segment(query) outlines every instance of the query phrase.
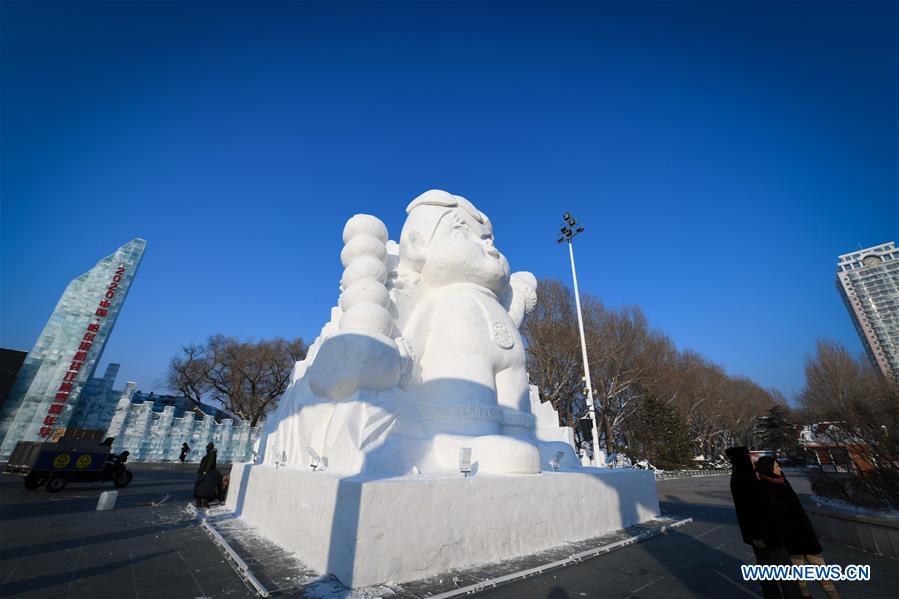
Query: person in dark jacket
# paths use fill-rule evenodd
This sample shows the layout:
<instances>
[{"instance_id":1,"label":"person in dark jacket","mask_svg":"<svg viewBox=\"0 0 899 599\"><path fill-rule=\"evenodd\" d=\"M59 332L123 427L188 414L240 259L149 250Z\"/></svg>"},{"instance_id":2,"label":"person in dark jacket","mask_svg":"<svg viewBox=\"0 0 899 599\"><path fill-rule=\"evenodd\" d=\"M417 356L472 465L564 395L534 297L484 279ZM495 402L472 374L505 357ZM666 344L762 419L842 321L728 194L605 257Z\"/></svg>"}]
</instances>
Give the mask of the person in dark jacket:
<instances>
[{"instance_id":1,"label":"person in dark jacket","mask_svg":"<svg viewBox=\"0 0 899 599\"><path fill-rule=\"evenodd\" d=\"M224 478L218 470L212 470L199 476L195 484L194 491L194 496L197 507L209 507L211 501L218 501L223 502L225 493L224 484Z\"/></svg>"},{"instance_id":2,"label":"person in dark jacket","mask_svg":"<svg viewBox=\"0 0 899 599\"><path fill-rule=\"evenodd\" d=\"M206 453L202 459L198 470L198 474L201 475L205 474L216 469L217 452L212 442L206 445Z\"/></svg>"},{"instance_id":3,"label":"person in dark jacket","mask_svg":"<svg viewBox=\"0 0 899 599\"><path fill-rule=\"evenodd\" d=\"M771 506L772 519L794 564L799 565L807 564L824 565L825 563L821 555L822 549L811 523L797 495L784 475L777 461L772 456L762 456L757 460L755 468L762 489ZM829 599L837 599L839 596L832 581L822 580L821 585ZM812 597L806 584L803 580L799 584L803 597Z\"/></svg>"},{"instance_id":4,"label":"person in dark jacket","mask_svg":"<svg viewBox=\"0 0 899 599\"><path fill-rule=\"evenodd\" d=\"M220 498L222 494L222 476L217 469L217 452L213 443L209 443L206 447L207 452L200 462L197 478L194 489L194 496L197 507L209 507L209 502Z\"/></svg>"},{"instance_id":5,"label":"person in dark jacket","mask_svg":"<svg viewBox=\"0 0 899 599\"><path fill-rule=\"evenodd\" d=\"M179 461L183 464L185 461L187 455L190 451L190 448L186 442L182 444L182 445L179 457Z\"/></svg>"},{"instance_id":6,"label":"person in dark jacket","mask_svg":"<svg viewBox=\"0 0 899 599\"><path fill-rule=\"evenodd\" d=\"M771 504L764 492L754 470L748 449L744 447L733 447L726 450L726 454L733 467L730 484L737 518L743 541L752 547L758 565L790 565L791 561L771 514ZM801 595L799 585L794 581L760 581L765 599L800 599Z\"/></svg>"}]
</instances>

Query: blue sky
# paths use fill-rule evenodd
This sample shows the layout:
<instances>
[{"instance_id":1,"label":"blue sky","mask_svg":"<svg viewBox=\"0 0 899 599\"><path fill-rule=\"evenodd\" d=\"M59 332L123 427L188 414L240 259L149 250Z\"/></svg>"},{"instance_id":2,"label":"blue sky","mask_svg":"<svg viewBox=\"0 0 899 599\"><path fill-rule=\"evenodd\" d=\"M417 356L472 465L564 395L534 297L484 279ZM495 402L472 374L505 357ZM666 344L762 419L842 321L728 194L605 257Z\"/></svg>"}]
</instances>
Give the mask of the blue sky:
<instances>
[{"instance_id":1,"label":"blue sky","mask_svg":"<svg viewBox=\"0 0 899 599\"><path fill-rule=\"evenodd\" d=\"M135 236L148 239L148 252L103 358L122 363L121 377L152 391L179 345L219 332L245 337L315 337L337 297L342 223L357 211L376 214L397 238L408 200L434 186L468 197L493 219L498 245L515 268L569 281L566 250L555 243L561 212L570 209L588 228L575 244L582 288L611 305L636 304L682 348L693 348L729 370L792 395L803 386L803 364L820 336L862 349L834 286L836 255L897 238L897 11L894 3L415 3L3 2L0 83L0 200L0 346L29 350L68 281Z\"/></svg>"}]
</instances>

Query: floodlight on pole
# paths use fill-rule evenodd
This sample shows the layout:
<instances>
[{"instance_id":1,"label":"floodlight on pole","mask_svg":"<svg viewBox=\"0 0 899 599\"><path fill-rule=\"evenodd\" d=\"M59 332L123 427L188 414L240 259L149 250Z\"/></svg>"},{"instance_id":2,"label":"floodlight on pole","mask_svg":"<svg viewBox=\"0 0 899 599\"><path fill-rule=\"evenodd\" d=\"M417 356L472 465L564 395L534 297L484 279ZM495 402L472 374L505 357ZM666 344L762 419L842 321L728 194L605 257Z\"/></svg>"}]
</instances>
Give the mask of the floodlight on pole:
<instances>
[{"instance_id":1,"label":"floodlight on pole","mask_svg":"<svg viewBox=\"0 0 899 599\"><path fill-rule=\"evenodd\" d=\"M584 367L584 380L586 384L586 400L588 411L588 415L591 421L591 427L593 451L593 463L599 467L599 439L593 394L593 390L590 373L579 293L573 250L573 238L584 231L584 227L578 224L568 211L563 214L564 224L560 230L563 236L558 239L559 243L567 241L568 243L577 313L582 356Z\"/></svg>"}]
</instances>

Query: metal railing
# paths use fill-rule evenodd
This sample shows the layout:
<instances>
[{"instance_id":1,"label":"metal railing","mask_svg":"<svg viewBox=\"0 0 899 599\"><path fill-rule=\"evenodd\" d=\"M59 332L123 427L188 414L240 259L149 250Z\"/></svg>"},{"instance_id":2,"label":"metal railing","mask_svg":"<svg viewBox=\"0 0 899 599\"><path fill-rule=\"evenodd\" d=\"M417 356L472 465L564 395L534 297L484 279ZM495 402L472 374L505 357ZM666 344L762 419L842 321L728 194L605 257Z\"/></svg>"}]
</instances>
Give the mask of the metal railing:
<instances>
[{"instance_id":1,"label":"metal railing","mask_svg":"<svg viewBox=\"0 0 899 599\"><path fill-rule=\"evenodd\" d=\"M730 474L732 469L728 468L724 468L722 469L686 470L674 471L661 471L655 472L655 478L659 480L696 477L701 476L710 476Z\"/></svg>"}]
</instances>

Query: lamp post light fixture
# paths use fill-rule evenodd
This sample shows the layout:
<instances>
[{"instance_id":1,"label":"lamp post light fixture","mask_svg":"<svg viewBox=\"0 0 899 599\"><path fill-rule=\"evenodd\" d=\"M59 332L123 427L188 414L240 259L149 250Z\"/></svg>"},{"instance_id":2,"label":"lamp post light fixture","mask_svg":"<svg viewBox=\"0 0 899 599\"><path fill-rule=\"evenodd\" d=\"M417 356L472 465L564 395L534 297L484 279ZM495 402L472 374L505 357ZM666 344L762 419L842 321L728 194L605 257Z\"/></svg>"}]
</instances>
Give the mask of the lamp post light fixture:
<instances>
[{"instance_id":1,"label":"lamp post light fixture","mask_svg":"<svg viewBox=\"0 0 899 599\"><path fill-rule=\"evenodd\" d=\"M593 390L587 353L577 278L573 250L573 238L584 231L584 227L573 218L569 212L564 212L563 218L564 223L560 229L561 236L557 241L561 243L567 241L569 250L576 305L584 371L584 380L586 384L586 400L591 426L594 465L599 466L598 462L600 453L599 444L599 439L593 394Z\"/></svg>"}]
</instances>

